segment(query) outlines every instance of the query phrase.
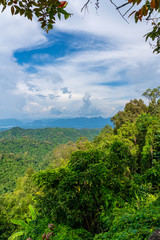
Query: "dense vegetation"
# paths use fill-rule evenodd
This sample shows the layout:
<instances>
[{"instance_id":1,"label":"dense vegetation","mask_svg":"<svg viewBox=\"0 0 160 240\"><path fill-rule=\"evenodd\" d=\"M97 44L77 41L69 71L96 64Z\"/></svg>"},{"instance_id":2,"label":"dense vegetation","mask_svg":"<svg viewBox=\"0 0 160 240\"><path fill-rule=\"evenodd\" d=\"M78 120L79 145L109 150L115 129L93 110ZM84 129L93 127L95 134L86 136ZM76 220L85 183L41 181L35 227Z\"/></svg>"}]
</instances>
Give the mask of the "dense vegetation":
<instances>
[{"instance_id":1,"label":"dense vegetation","mask_svg":"<svg viewBox=\"0 0 160 240\"><path fill-rule=\"evenodd\" d=\"M15 180L20 177L22 177L27 169L31 167L36 171L42 170L46 169L49 165L51 166L59 164L60 158L57 159L57 152L59 148L58 145L63 144L69 143L67 145L74 150L76 150L72 142L76 142L81 137L86 137L91 140L101 131L97 129L83 129L79 130L73 129L51 128L41 129L30 129L26 130L19 128L13 128L6 131L0 132L0 177L1 181L0 190L0 194L11 191L15 188ZM67 148L64 146L62 146L63 154L65 154L64 148Z\"/></svg>"},{"instance_id":2,"label":"dense vegetation","mask_svg":"<svg viewBox=\"0 0 160 240\"><path fill-rule=\"evenodd\" d=\"M49 232L48 223L55 223L54 232L55 236L51 236L50 239L65 240L100 240L104 239L111 240L147 240L151 234L155 229L160 227L160 195L159 191L160 185L160 104L159 99L160 95L159 88L151 90L149 89L145 92L145 96L149 98L149 106L146 106L142 100L133 100L125 106L124 111L118 112L112 119L115 125L114 129L107 125L104 127L99 135L95 137L94 141L80 140L75 144L64 144L56 149L55 154L57 160L60 164L49 166L46 170L37 172L30 168L26 171L25 176L17 180L17 186L13 193L7 193L2 195L0 199L0 239L4 240L33 238L31 240L38 240L42 239L42 234Z\"/></svg>"}]
</instances>

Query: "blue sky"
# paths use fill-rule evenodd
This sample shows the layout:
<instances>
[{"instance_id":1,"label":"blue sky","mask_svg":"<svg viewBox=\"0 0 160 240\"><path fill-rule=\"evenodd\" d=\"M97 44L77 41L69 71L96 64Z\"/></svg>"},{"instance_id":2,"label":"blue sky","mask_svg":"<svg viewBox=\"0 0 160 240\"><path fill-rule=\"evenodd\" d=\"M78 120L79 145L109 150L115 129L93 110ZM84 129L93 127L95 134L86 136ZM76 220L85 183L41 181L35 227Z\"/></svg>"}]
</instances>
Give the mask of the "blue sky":
<instances>
[{"instance_id":1,"label":"blue sky","mask_svg":"<svg viewBox=\"0 0 160 240\"><path fill-rule=\"evenodd\" d=\"M43 31L35 19L31 22L24 18L17 16L13 16L7 11L0 15L0 29L1 33L0 42L0 118L12 118L27 119L82 117L94 117L96 116L109 117L113 116L117 111L122 110L127 102L135 98L139 99L144 91L148 88L153 88L160 85L159 55L153 54L149 44L145 42L143 35L150 30L150 26L144 23L135 24L133 19L129 19L130 24L127 24L116 11L109 1L101 1L100 8L97 13L94 4L89 5L89 13L80 12L85 1L75 0L72 2L69 1L67 8L69 12L73 13L73 16L67 20L57 21L56 27L48 34Z\"/></svg>"}]
</instances>

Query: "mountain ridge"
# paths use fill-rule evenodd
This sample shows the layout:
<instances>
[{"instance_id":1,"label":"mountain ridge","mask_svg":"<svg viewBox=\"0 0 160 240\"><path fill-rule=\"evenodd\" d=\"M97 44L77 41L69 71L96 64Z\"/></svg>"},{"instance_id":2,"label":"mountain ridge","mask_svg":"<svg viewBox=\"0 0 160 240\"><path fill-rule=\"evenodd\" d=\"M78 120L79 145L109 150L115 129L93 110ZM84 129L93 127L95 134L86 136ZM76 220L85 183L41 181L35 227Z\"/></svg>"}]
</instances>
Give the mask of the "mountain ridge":
<instances>
[{"instance_id":1,"label":"mountain ridge","mask_svg":"<svg viewBox=\"0 0 160 240\"><path fill-rule=\"evenodd\" d=\"M49 127L54 128L54 127L67 128L74 128L78 129L89 128L102 128L107 124L108 124L113 127L113 123L112 123L110 118L95 117L91 118L82 117L78 117L76 118L56 119L49 119L29 120L19 120L15 118L0 119L0 129L1 131L15 127L18 127L26 129L30 129L45 128Z\"/></svg>"}]
</instances>

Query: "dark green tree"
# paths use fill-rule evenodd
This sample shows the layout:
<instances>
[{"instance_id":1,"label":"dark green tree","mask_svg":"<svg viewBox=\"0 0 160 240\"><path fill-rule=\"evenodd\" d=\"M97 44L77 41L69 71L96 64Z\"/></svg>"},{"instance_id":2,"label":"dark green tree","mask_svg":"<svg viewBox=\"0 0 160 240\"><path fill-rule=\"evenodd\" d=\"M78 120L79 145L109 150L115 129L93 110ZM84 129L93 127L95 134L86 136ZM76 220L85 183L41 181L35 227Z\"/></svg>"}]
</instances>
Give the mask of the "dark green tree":
<instances>
[{"instance_id":1,"label":"dark green tree","mask_svg":"<svg viewBox=\"0 0 160 240\"><path fill-rule=\"evenodd\" d=\"M106 156L103 152L96 150L97 151L91 150L87 151L77 151L72 155L71 160L67 169L62 169L50 171L40 172L36 177L36 182L40 185L38 186L43 186L44 192L45 195L38 200L40 204L40 208L44 217L48 214L53 217L54 216L55 221L60 224L65 224L70 226L74 228L83 228L93 233L100 231L100 219L99 219L101 211L105 208L105 200L104 191L105 187L109 182L110 177L108 168L106 166Z\"/></svg>"},{"instance_id":2,"label":"dark green tree","mask_svg":"<svg viewBox=\"0 0 160 240\"><path fill-rule=\"evenodd\" d=\"M136 122L137 130L137 142L139 150L138 153L138 164L140 172L143 173L147 170L152 167L154 155L153 152L155 141L156 135L160 125L159 118L155 116L152 116L148 114L143 114L138 118Z\"/></svg>"},{"instance_id":3,"label":"dark green tree","mask_svg":"<svg viewBox=\"0 0 160 240\"><path fill-rule=\"evenodd\" d=\"M112 174L118 176L122 176L125 172L127 167L132 168L132 165L135 165L132 162L132 157L129 148L123 142L117 141L115 143L114 141L110 148L110 158L109 156L110 167Z\"/></svg>"},{"instance_id":4,"label":"dark green tree","mask_svg":"<svg viewBox=\"0 0 160 240\"><path fill-rule=\"evenodd\" d=\"M142 95L148 99L149 100L149 104L148 111L151 115L160 115L160 99L159 101L160 95L160 86L156 87L158 88L154 88L151 90L150 88L145 91Z\"/></svg>"},{"instance_id":5,"label":"dark green tree","mask_svg":"<svg viewBox=\"0 0 160 240\"><path fill-rule=\"evenodd\" d=\"M125 122L129 121L130 122L135 122L136 118L143 113L146 113L147 111L147 107L144 103L142 99L139 100L135 99L133 100L132 100L128 103L125 106L124 111L119 111L116 115L111 118L111 120L114 124L115 128L115 133Z\"/></svg>"}]
</instances>

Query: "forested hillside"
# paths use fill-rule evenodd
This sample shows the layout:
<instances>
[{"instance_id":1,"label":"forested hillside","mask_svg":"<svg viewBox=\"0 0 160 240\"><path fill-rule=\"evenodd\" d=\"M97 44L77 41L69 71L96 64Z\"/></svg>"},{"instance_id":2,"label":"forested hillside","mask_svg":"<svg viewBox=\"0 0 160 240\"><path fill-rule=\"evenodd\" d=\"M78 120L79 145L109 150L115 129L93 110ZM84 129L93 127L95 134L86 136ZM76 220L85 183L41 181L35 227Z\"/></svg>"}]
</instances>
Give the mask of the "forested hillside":
<instances>
[{"instance_id":1,"label":"forested hillside","mask_svg":"<svg viewBox=\"0 0 160 240\"><path fill-rule=\"evenodd\" d=\"M31 167L36 171L42 170L46 169L49 165L56 165L56 160L58 165L60 160L57 160L57 152L56 147L61 144L65 144L71 141L75 143L81 137L85 137L90 140L91 140L101 131L97 129L83 129L79 130L73 129L51 128L41 129L36 129L26 130L19 128L13 128L6 131L0 132L0 177L1 181L0 190L0 194L13 190L15 186L15 181L18 177L22 177L27 169ZM74 145L71 142L70 145Z\"/></svg>"},{"instance_id":2,"label":"forested hillside","mask_svg":"<svg viewBox=\"0 0 160 240\"><path fill-rule=\"evenodd\" d=\"M81 137L87 137L89 141L90 140L94 140L92 139L101 131L98 129L79 129L79 130L71 128L53 128L33 129L24 129L17 127L12 128L12 129L0 132L0 140L4 141L3 140L3 138L8 139L16 139L24 137L28 137L29 139L33 139L37 140L46 141L52 142L55 146L58 144L62 144L67 142L70 141L76 141Z\"/></svg>"},{"instance_id":3,"label":"forested hillside","mask_svg":"<svg viewBox=\"0 0 160 240\"><path fill-rule=\"evenodd\" d=\"M151 90L149 88L144 94L149 100L149 106L146 106L142 100L132 100L126 104L124 110L117 113L112 119L115 125L114 129L107 125L102 129L100 134L94 138L92 142L85 140L80 140L75 144L64 144L56 149L55 154L57 160L59 164L50 166L43 171L35 172L31 168L27 170L24 176L17 180L17 186L13 193L7 193L2 195L0 199L0 238L4 240L7 239L15 239L20 240L30 238L33 240L40 240L46 234L50 239L59 240L101 240L105 239L110 240L147 240L154 230L160 227L160 194L159 192L160 184L160 95L159 88Z\"/></svg>"}]
</instances>

